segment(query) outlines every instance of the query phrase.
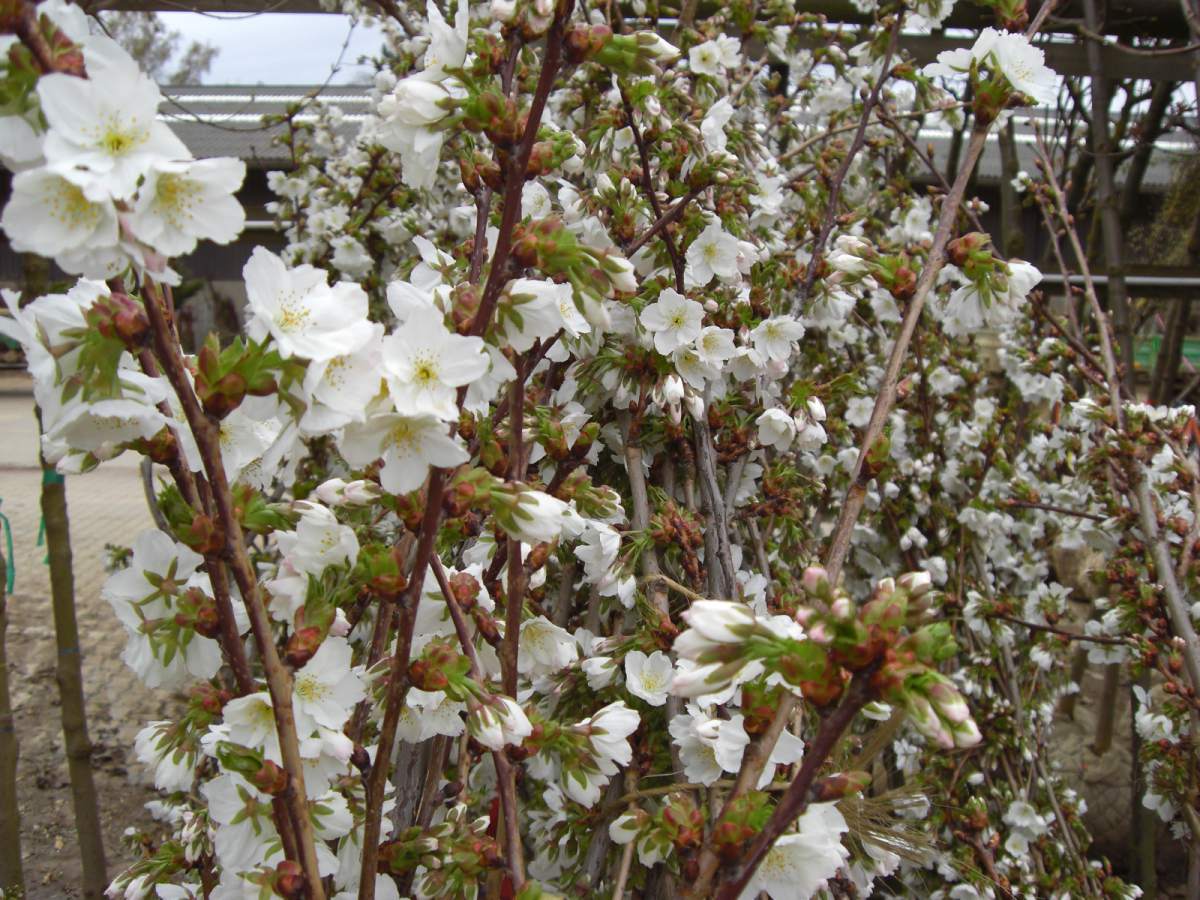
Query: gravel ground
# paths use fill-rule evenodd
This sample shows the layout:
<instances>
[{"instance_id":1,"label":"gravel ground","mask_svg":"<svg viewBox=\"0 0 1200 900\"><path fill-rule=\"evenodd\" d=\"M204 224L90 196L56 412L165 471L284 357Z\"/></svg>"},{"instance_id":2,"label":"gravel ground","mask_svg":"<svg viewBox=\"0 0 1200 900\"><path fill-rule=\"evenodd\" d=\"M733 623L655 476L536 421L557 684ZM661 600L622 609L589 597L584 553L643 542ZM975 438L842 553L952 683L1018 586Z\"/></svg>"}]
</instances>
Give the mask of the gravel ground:
<instances>
[{"instance_id":1,"label":"gravel ground","mask_svg":"<svg viewBox=\"0 0 1200 900\"><path fill-rule=\"evenodd\" d=\"M55 676L56 650L44 548L38 547L40 476L36 454L37 439L32 400L25 378L0 372L0 510L11 520L17 581L9 602L10 622L7 639L11 688L20 752L18 784L25 877L29 898L82 897L71 795L61 730L60 707ZM132 739L145 720L161 717L173 704L173 697L146 690L120 659L125 633L108 605L100 597L107 543L128 546L139 532L152 525L143 497L135 458L110 461L92 473L66 478L89 731L94 748L93 763L110 878L135 858L119 839L126 826L154 828L142 805L154 795L133 755Z\"/></svg>"}]
</instances>

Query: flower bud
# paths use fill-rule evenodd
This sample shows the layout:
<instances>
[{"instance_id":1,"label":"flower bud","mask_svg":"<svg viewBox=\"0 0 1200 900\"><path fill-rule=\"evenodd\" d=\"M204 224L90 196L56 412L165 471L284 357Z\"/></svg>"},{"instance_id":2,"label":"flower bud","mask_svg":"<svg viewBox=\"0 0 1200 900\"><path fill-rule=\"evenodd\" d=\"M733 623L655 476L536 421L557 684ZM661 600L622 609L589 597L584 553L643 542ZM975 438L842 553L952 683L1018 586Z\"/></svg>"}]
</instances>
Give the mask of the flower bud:
<instances>
[{"instance_id":1,"label":"flower bud","mask_svg":"<svg viewBox=\"0 0 1200 900\"><path fill-rule=\"evenodd\" d=\"M963 723L969 720L971 716L969 707L957 689L949 681L937 680L928 686L926 693L941 718L955 725Z\"/></svg>"},{"instance_id":2,"label":"flower bud","mask_svg":"<svg viewBox=\"0 0 1200 900\"><path fill-rule=\"evenodd\" d=\"M805 569L802 575L801 584L805 591L814 596L825 596L832 590L828 574L824 568L819 566L810 566Z\"/></svg>"},{"instance_id":3,"label":"flower bud","mask_svg":"<svg viewBox=\"0 0 1200 900\"><path fill-rule=\"evenodd\" d=\"M490 7L490 11L493 18L500 22L507 23L512 21L516 14L517 4L514 0L492 0Z\"/></svg>"},{"instance_id":4,"label":"flower bud","mask_svg":"<svg viewBox=\"0 0 1200 900\"><path fill-rule=\"evenodd\" d=\"M307 894L307 885L301 864L293 860L283 860L277 865L274 876L274 892L287 900L302 900Z\"/></svg>"},{"instance_id":5,"label":"flower bud","mask_svg":"<svg viewBox=\"0 0 1200 900\"><path fill-rule=\"evenodd\" d=\"M942 722L932 705L925 697L908 692L906 696L906 703L913 725L924 735L943 749L953 749L956 742L950 732Z\"/></svg>"},{"instance_id":6,"label":"flower bud","mask_svg":"<svg viewBox=\"0 0 1200 900\"><path fill-rule=\"evenodd\" d=\"M741 659L728 662L718 662L689 669L677 669L672 681L671 691L673 695L685 698L697 697L722 691L728 686L746 664Z\"/></svg>"},{"instance_id":7,"label":"flower bud","mask_svg":"<svg viewBox=\"0 0 1200 900\"><path fill-rule=\"evenodd\" d=\"M915 598L922 596L932 588L932 579L930 573L926 571L916 571L903 574L897 579L898 585L909 593L910 597Z\"/></svg>"},{"instance_id":8,"label":"flower bud","mask_svg":"<svg viewBox=\"0 0 1200 900\"><path fill-rule=\"evenodd\" d=\"M338 608L335 612L335 616L333 621L329 627L329 635L337 637L347 637L352 629L351 624L345 614L344 610Z\"/></svg>"},{"instance_id":9,"label":"flower bud","mask_svg":"<svg viewBox=\"0 0 1200 900\"><path fill-rule=\"evenodd\" d=\"M215 601L200 592L203 597L203 602L198 605L195 610L192 626L197 633L206 638L215 639L219 637L221 629L220 615Z\"/></svg>"},{"instance_id":10,"label":"flower bud","mask_svg":"<svg viewBox=\"0 0 1200 900\"><path fill-rule=\"evenodd\" d=\"M410 664L408 671L409 682L412 686L424 691L431 692L444 690L449 684L449 679L443 671L435 666L429 660L421 658L414 661Z\"/></svg>"},{"instance_id":11,"label":"flower bud","mask_svg":"<svg viewBox=\"0 0 1200 900\"><path fill-rule=\"evenodd\" d=\"M284 661L289 665L296 669L303 667L315 654L324 639L323 631L316 627L306 627L298 630L291 635L285 648Z\"/></svg>"},{"instance_id":12,"label":"flower bud","mask_svg":"<svg viewBox=\"0 0 1200 900\"><path fill-rule=\"evenodd\" d=\"M114 293L109 296L99 298L85 316L88 325L95 329L106 338L119 341L132 353L136 353L148 343L150 335L150 324L144 309L140 303L124 293Z\"/></svg>"},{"instance_id":13,"label":"flower bud","mask_svg":"<svg viewBox=\"0 0 1200 900\"><path fill-rule=\"evenodd\" d=\"M605 24L588 26L578 25L571 28L564 37L564 55L568 63L576 65L590 59L600 52L613 36L612 29Z\"/></svg>"},{"instance_id":14,"label":"flower bud","mask_svg":"<svg viewBox=\"0 0 1200 900\"><path fill-rule=\"evenodd\" d=\"M963 722L954 724L951 729L955 745L960 748L965 748L977 745L981 742L982 736L974 719L968 718Z\"/></svg>"},{"instance_id":15,"label":"flower bud","mask_svg":"<svg viewBox=\"0 0 1200 900\"><path fill-rule=\"evenodd\" d=\"M812 788L812 795L815 802L829 802L839 800L846 796L861 793L870 783L872 779L869 773L862 771L849 771L817 779Z\"/></svg>"},{"instance_id":16,"label":"flower bud","mask_svg":"<svg viewBox=\"0 0 1200 900\"><path fill-rule=\"evenodd\" d=\"M255 786L263 792L273 796L282 795L288 786L289 780L287 772L271 760L263 760L262 764L256 773L250 779Z\"/></svg>"}]
</instances>

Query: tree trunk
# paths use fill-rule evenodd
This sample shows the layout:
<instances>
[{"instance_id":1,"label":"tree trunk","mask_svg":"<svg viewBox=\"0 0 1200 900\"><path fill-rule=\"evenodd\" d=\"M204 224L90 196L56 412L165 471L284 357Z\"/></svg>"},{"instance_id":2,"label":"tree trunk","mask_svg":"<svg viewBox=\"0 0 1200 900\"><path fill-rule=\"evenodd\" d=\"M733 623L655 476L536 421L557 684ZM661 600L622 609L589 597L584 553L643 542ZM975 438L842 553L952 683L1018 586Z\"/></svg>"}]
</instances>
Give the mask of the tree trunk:
<instances>
[{"instance_id":1,"label":"tree trunk","mask_svg":"<svg viewBox=\"0 0 1200 900\"><path fill-rule=\"evenodd\" d=\"M76 828L81 858L83 896L89 900L102 900L108 882L96 791L91 768L91 745L87 730L78 629L76 620L72 556L64 479L42 459L41 505L50 570L52 608L57 651L56 678L60 695L64 742L72 791ZM46 260L24 253L22 263L26 299L45 293L49 270ZM35 407L39 436L42 430L41 412Z\"/></svg>"},{"instance_id":2,"label":"tree trunk","mask_svg":"<svg viewBox=\"0 0 1200 900\"><path fill-rule=\"evenodd\" d=\"M19 897L24 895L20 834L20 814L18 802L16 777L19 752L19 745L15 730L9 690L6 652L8 567L2 546L0 548L0 890L7 896Z\"/></svg>"},{"instance_id":3,"label":"tree trunk","mask_svg":"<svg viewBox=\"0 0 1200 900\"><path fill-rule=\"evenodd\" d=\"M52 602L57 648L57 680L60 693L63 730L74 804L75 818L83 872L83 896L88 898L102 899L107 883L106 864L99 818L97 797L91 769L91 745L87 729L78 631L76 617L71 549L64 480L54 469L44 466L41 502L50 567Z\"/></svg>"}]
</instances>

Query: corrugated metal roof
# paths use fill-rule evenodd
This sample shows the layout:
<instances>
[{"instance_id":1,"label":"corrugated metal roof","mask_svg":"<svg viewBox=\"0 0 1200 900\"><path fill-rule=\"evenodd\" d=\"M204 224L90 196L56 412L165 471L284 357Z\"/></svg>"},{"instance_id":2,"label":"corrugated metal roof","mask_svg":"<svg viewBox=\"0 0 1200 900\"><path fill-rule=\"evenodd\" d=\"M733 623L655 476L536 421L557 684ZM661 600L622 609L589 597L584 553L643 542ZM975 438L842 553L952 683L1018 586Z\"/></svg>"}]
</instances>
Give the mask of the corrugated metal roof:
<instances>
[{"instance_id":1,"label":"corrugated metal roof","mask_svg":"<svg viewBox=\"0 0 1200 900\"><path fill-rule=\"evenodd\" d=\"M168 123L196 157L235 156L267 169L289 165L289 156L275 140L284 132L281 125L267 126L266 117L283 115L291 106L318 98L323 105L340 107L344 114L343 132L349 137L356 132L369 104L368 88L342 85L318 86L247 86L241 85L219 86L163 86L164 102L160 108L159 118ZM299 121L314 121L315 112L303 111L294 117Z\"/></svg>"},{"instance_id":2,"label":"corrugated metal roof","mask_svg":"<svg viewBox=\"0 0 1200 900\"><path fill-rule=\"evenodd\" d=\"M367 86L200 85L162 88L165 98L159 117L169 124L197 157L236 156L263 168L286 167L290 159L274 139L281 133L281 126L267 127L263 118L284 113L292 105L316 98L325 105L339 107L343 114L342 133L351 137L366 117L370 102ZM1174 178L1175 163L1182 157L1197 153L1197 145L1190 135L1180 130L1163 135L1157 142L1143 181L1143 189L1156 194L1165 191ZM1055 130L1056 112L1048 109L1027 110L1013 115L1019 167L1035 173L1035 129L1051 135ZM932 160L944 173L954 139L954 131L946 124L933 124L920 130L918 140L921 148L932 147ZM1002 172L998 135L992 131L979 164L978 181L983 184L997 184ZM297 121L314 121L315 112L303 111L296 116ZM1086 135L1080 130L1075 137L1086 140ZM914 170L913 177L922 180L922 173Z\"/></svg>"}]
</instances>

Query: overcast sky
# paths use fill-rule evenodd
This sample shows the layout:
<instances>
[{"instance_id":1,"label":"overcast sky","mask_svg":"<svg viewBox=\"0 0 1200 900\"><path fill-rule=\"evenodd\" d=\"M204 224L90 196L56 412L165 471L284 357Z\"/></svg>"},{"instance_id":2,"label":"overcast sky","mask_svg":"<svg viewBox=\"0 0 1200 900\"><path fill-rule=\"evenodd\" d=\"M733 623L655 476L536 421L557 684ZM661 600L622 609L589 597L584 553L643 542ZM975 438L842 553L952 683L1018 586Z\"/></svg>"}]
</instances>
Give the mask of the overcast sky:
<instances>
[{"instance_id":1,"label":"overcast sky","mask_svg":"<svg viewBox=\"0 0 1200 900\"><path fill-rule=\"evenodd\" d=\"M160 14L169 27L181 33L185 40L204 41L217 47L219 51L205 80L209 84L292 84L315 85L325 81L341 53L348 34L350 39L334 82L341 83L366 80L368 70L356 64L360 56L374 52L382 41L379 32L361 25L353 28L347 17L324 14L306 14L210 15L168 12Z\"/></svg>"}]
</instances>

